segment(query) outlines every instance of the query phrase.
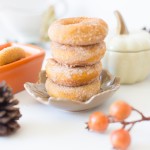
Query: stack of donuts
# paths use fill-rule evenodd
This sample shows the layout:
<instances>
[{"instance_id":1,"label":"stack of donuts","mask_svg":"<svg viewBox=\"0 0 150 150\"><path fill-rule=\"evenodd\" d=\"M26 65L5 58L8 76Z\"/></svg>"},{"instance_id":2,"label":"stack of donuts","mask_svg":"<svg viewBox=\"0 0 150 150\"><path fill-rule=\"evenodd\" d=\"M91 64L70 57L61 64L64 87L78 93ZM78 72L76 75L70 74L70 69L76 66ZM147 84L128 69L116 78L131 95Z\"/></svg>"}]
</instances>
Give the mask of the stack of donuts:
<instances>
[{"instance_id":1,"label":"stack of donuts","mask_svg":"<svg viewBox=\"0 0 150 150\"><path fill-rule=\"evenodd\" d=\"M99 77L102 70L102 65L100 61L104 55L106 50L104 39L106 37L108 28L106 23L102 19L92 18L81 17L77 18L70 18L58 20L53 23L50 27L48 33L51 40L51 50L53 58L49 58L46 68L47 80L45 86L47 91L50 96L57 98L70 100L81 101L85 101L100 91L100 85L101 85Z\"/></svg>"}]
</instances>

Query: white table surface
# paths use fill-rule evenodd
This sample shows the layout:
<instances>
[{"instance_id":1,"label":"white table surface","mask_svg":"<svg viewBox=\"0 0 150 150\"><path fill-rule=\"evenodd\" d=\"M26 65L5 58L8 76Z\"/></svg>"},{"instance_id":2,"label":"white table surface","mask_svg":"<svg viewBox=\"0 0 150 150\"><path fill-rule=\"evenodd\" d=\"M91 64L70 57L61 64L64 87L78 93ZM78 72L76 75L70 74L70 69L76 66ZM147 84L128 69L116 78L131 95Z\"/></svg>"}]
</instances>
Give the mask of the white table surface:
<instances>
[{"instance_id":1,"label":"white table surface","mask_svg":"<svg viewBox=\"0 0 150 150\"><path fill-rule=\"evenodd\" d=\"M23 115L19 122L21 126L20 130L16 133L8 137L0 137L0 149L3 150L112 150L111 145L109 139L109 133L120 126L116 124L111 125L105 134L101 134L90 132L85 129L85 122L87 121L90 114L95 111L99 111L108 112L109 105L114 101L120 99L124 100L128 102L136 108L142 111L145 115L150 116L150 77L143 82L132 85L121 86L119 90L109 99L105 103L99 107L95 109L89 111L77 112L75 113L62 111L50 106L46 106L37 102L25 91L23 91L15 95L19 100L20 102L19 106L22 114ZM136 125L131 132L132 139L132 143L129 150L150 150L150 122L143 122ZM132 115L131 119L136 119L136 114ZM47 50L48 56L50 55Z\"/></svg>"}]
</instances>

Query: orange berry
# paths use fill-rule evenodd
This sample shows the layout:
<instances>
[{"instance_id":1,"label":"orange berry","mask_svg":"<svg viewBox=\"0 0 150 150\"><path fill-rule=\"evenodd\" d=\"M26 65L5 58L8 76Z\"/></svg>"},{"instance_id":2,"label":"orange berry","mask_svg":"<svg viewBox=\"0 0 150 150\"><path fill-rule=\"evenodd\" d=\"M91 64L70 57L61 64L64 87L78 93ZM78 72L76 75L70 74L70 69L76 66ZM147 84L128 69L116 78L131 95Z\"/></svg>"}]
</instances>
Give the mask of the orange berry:
<instances>
[{"instance_id":1,"label":"orange berry","mask_svg":"<svg viewBox=\"0 0 150 150\"><path fill-rule=\"evenodd\" d=\"M123 129L118 129L120 130L116 130L112 132L110 137L111 141L112 144L115 149L124 150L126 150L130 144L131 143L131 139L130 135L128 131Z\"/></svg>"},{"instance_id":2,"label":"orange berry","mask_svg":"<svg viewBox=\"0 0 150 150\"><path fill-rule=\"evenodd\" d=\"M114 117L116 121L123 121L125 119L131 114L132 108L129 104L123 101L117 101L113 103L110 107L109 114L113 117Z\"/></svg>"},{"instance_id":3,"label":"orange berry","mask_svg":"<svg viewBox=\"0 0 150 150\"><path fill-rule=\"evenodd\" d=\"M109 122L109 120L107 116L101 112L93 112L95 113L91 114L90 118L89 116L88 127L89 129L97 132L103 132L107 129Z\"/></svg>"}]
</instances>

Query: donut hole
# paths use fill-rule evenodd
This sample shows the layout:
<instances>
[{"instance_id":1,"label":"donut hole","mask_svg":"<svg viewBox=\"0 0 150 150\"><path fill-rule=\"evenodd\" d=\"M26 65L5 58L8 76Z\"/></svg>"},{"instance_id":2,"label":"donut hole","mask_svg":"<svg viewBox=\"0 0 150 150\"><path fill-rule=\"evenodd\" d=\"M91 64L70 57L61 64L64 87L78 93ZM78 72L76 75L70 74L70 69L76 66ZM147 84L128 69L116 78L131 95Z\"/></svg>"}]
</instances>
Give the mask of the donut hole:
<instances>
[{"instance_id":1,"label":"donut hole","mask_svg":"<svg viewBox=\"0 0 150 150\"><path fill-rule=\"evenodd\" d=\"M66 20L63 20L62 23L64 25L71 25L80 23L82 20L80 19L70 19Z\"/></svg>"}]
</instances>

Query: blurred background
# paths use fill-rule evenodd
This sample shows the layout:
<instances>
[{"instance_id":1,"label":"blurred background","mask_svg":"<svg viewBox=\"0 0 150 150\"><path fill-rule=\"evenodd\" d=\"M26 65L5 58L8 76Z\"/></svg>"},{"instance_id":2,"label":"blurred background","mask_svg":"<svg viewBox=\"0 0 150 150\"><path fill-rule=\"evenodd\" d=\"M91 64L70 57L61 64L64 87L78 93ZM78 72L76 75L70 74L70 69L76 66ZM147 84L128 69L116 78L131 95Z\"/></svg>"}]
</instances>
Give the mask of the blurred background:
<instances>
[{"instance_id":1,"label":"blurred background","mask_svg":"<svg viewBox=\"0 0 150 150\"><path fill-rule=\"evenodd\" d=\"M149 16L150 12L149 5L149 0L43 0L4 0L0 0L0 39L16 40L22 42L31 42L38 41L41 36L41 31L43 35L46 34L49 24L54 20L58 18L81 16L99 17L103 19L108 23L110 31L113 31L116 26L116 20L113 13L114 10L119 10L123 16L130 31L131 30L139 29L145 26L150 27L150 23ZM49 6L54 6L54 9L56 16L54 16L53 11ZM43 15L47 11L48 13L44 19ZM47 18L47 22L45 21Z\"/></svg>"},{"instance_id":2,"label":"blurred background","mask_svg":"<svg viewBox=\"0 0 150 150\"><path fill-rule=\"evenodd\" d=\"M66 1L68 5L68 14L67 12L66 16L77 16L84 15L82 16L100 17L104 19L110 26L110 28L114 27L115 23L115 19L113 13L114 10L119 10L122 14L123 15L128 27L131 29L139 28L143 26L150 26L150 21L148 17L148 16L150 13L149 4L149 0L81 0L83 1L79 0L72 1L70 0L66 0Z\"/></svg>"}]
</instances>

